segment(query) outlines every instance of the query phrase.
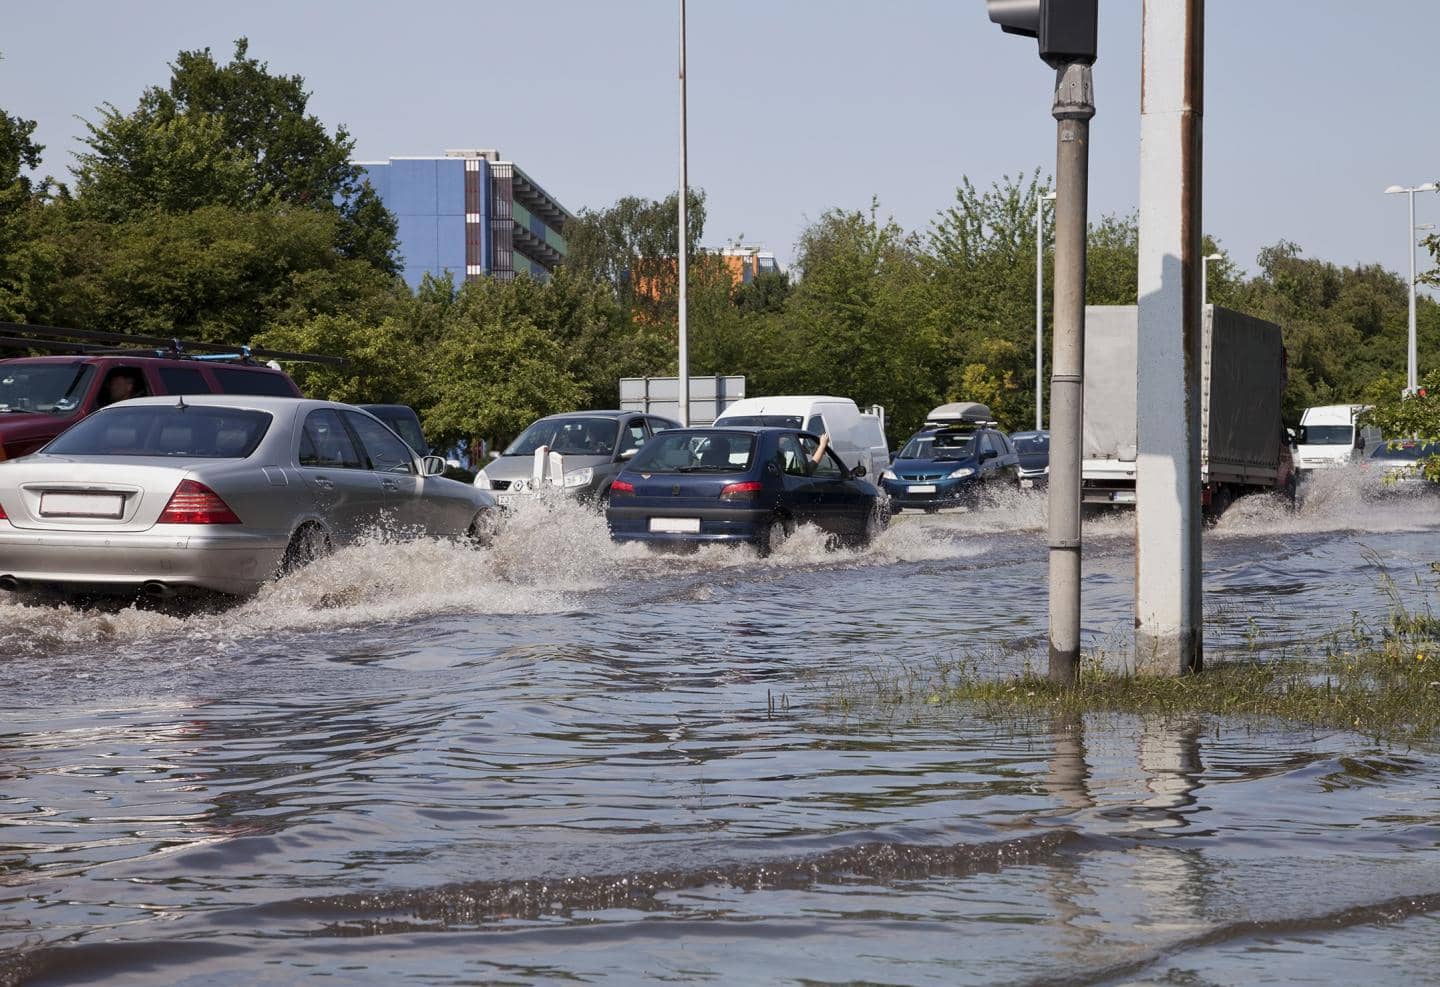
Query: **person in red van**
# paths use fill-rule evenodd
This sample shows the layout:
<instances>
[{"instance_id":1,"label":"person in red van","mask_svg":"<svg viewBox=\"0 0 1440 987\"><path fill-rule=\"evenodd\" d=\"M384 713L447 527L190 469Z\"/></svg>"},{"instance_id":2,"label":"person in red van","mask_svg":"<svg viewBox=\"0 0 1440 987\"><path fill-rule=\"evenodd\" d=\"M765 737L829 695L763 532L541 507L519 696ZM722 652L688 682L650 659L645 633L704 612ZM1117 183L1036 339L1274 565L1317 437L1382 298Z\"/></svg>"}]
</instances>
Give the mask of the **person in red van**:
<instances>
[{"instance_id":1,"label":"person in red van","mask_svg":"<svg viewBox=\"0 0 1440 987\"><path fill-rule=\"evenodd\" d=\"M104 391L99 397L98 406L104 406L131 398L145 396L147 392L140 372L130 368L118 368L111 371L106 381Z\"/></svg>"}]
</instances>

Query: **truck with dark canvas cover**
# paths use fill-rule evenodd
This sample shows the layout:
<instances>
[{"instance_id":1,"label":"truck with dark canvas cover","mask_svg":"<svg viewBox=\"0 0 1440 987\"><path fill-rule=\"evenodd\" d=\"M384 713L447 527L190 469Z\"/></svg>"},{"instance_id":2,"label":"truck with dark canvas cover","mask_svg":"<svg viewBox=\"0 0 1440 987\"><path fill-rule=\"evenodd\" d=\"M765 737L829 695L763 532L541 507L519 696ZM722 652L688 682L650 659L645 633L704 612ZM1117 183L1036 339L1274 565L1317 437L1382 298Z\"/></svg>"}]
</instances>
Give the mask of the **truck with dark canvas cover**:
<instances>
[{"instance_id":1,"label":"truck with dark canvas cover","mask_svg":"<svg viewBox=\"0 0 1440 987\"><path fill-rule=\"evenodd\" d=\"M1204 311L1200 375L1201 407L1201 476L1204 504L1215 515L1236 496L1263 491L1293 492L1293 473L1281 419L1281 402L1286 376L1286 359L1279 325L1210 304ZM1087 306L1082 444L1082 500L1092 504L1131 504L1135 503L1138 306Z\"/></svg>"}]
</instances>

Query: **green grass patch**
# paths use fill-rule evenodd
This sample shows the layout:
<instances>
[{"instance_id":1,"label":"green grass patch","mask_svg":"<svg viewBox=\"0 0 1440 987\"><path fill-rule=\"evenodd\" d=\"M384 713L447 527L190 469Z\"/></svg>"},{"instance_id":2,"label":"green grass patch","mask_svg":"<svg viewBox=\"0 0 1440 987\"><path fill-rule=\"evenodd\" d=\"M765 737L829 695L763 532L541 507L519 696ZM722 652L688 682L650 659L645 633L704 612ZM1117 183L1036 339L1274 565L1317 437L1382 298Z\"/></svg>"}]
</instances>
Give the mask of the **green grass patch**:
<instances>
[{"instance_id":1,"label":"green grass patch","mask_svg":"<svg viewBox=\"0 0 1440 987\"><path fill-rule=\"evenodd\" d=\"M1167 717L1204 717L1350 731L1385 742L1422 742L1440 737L1440 623L1427 604L1418 612L1407 608L1400 592L1378 559L1373 559L1391 604L1383 625L1370 627L1356 614L1348 627L1325 636L1301 655L1278 655L1265 651L1257 636L1237 652L1208 659L1203 673L1172 677L1140 675L1114 670L1123 663L1101 653L1086 655L1074 686L1057 685L1028 665L1015 674L1016 657L968 658L862 671L830 683L822 704L833 712L887 717L953 709L1018 727L1087 714L1120 714Z\"/></svg>"}]
</instances>

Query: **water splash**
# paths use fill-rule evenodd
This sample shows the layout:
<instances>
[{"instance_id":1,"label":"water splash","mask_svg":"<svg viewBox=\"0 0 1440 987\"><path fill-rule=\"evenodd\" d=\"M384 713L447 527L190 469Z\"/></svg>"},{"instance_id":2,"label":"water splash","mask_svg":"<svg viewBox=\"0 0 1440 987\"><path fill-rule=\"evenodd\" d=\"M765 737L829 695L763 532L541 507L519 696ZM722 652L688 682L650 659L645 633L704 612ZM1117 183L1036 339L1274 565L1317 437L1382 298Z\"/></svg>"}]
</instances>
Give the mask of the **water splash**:
<instances>
[{"instance_id":1,"label":"water splash","mask_svg":"<svg viewBox=\"0 0 1440 987\"><path fill-rule=\"evenodd\" d=\"M403 620L445 614L512 614L558 612L583 606L583 594L628 580L685 577L716 571L800 569L831 565L868 565L967 557L985 551L970 538L977 525L935 530L897 523L865 548L836 548L834 540L813 526L802 526L772 555L762 560L752 546L713 545L675 552L611 542L603 514L594 508L565 497L535 499L506 514L489 546L478 549L466 542L430 539L396 540L378 530L285 578L266 585L253 598L231 604L223 600L126 605L127 601L71 603L31 593L0 597L0 655L48 654L142 640L151 643L181 636L222 644L260 635Z\"/></svg>"},{"instance_id":2,"label":"water splash","mask_svg":"<svg viewBox=\"0 0 1440 987\"><path fill-rule=\"evenodd\" d=\"M1375 474L1359 464L1314 471L1306 475L1294 510L1278 497L1263 495L1246 496L1236 501L1219 520L1211 534L1222 537L1354 531L1372 532L1419 531L1434 527L1436 516L1435 497L1404 494L1383 485Z\"/></svg>"}]
</instances>

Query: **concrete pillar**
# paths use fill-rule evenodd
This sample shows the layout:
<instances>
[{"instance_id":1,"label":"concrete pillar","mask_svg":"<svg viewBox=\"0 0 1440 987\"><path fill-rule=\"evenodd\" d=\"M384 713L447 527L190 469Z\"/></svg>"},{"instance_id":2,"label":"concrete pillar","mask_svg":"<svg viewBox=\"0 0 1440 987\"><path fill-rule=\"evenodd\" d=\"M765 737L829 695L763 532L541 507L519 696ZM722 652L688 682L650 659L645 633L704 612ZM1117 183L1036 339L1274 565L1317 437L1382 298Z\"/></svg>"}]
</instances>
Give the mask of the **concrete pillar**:
<instances>
[{"instance_id":1,"label":"concrete pillar","mask_svg":"<svg viewBox=\"0 0 1440 987\"><path fill-rule=\"evenodd\" d=\"M1144 0L1140 147L1136 550L1134 671L1170 675L1200 670L1203 652L1201 574L1200 399L1199 382L1202 318L1200 297L1202 116L1203 112L1203 0Z\"/></svg>"}]
</instances>

